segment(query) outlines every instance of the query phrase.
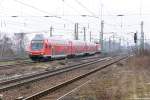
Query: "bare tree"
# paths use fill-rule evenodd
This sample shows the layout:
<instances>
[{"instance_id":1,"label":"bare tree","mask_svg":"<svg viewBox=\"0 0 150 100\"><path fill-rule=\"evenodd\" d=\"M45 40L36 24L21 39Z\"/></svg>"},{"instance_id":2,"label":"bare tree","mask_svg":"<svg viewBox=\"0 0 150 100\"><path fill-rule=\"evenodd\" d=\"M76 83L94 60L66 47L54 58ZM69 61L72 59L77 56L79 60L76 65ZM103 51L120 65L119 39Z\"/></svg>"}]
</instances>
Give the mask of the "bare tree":
<instances>
[{"instance_id":1,"label":"bare tree","mask_svg":"<svg viewBox=\"0 0 150 100\"><path fill-rule=\"evenodd\" d=\"M5 57L14 56L14 53L12 49L12 42L11 38L10 38L6 35L5 34L2 38L1 40L0 38L0 49L1 47L0 51L0 55L1 57Z\"/></svg>"},{"instance_id":2,"label":"bare tree","mask_svg":"<svg viewBox=\"0 0 150 100\"><path fill-rule=\"evenodd\" d=\"M28 39L29 38L27 38L25 33L15 33L14 36L14 47L13 47L15 51L17 56L22 57L26 57L27 56L26 51L26 46Z\"/></svg>"}]
</instances>

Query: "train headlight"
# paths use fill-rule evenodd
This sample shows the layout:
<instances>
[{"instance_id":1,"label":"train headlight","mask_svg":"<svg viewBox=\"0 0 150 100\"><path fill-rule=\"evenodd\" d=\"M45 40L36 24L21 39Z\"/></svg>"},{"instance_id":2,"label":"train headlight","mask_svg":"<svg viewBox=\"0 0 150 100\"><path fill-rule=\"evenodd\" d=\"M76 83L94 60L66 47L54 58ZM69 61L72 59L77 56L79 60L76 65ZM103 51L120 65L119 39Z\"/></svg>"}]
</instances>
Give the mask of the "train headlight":
<instances>
[{"instance_id":1,"label":"train headlight","mask_svg":"<svg viewBox=\"0 0 150 100\"><path fill-rule=\"evenodd\" d=\"M42 56L44 53L41 53Z\"/></svg>"}]
</instances>

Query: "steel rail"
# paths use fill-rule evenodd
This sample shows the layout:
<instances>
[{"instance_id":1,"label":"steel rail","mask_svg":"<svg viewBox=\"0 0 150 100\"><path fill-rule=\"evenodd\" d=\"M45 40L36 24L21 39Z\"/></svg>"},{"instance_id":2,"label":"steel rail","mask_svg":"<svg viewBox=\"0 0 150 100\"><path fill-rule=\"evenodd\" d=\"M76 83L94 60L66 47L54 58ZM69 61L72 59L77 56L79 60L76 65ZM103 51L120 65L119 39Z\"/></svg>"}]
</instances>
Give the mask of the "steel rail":
<instances>
[{"instance_id":1,"label":"steel rail","mask_svg":"<svg viewBox=\"0 0 150 100\"><path fill-rule=\"evenodd\" d=\"M35 81L46 78L52 76L65 72L73 70L78 68L85 67L88 65L95 64L93 63L100 62L106 60L111 59L111 57L106 57L106 58L95 60L90 61L92 62L86 62L73 65L61 68L54 70L49 70L38 73L32 75L19 78L6 81L1 82L0 85L0 92L3 91L5 91L9 89L17 86L21 86L21 85Z\"/></svg>"},{"instance_id":2,"label":"steel rail","mask_svg":"<svg viewBox=\"0 0 150 100\"><path fill-rule=\"evenodd\" d=\"M0 70L2 70L6 68L8 69L12 69L14 66L23 65L36 63L38 62L30 61L23 61L25 62L15 63L17 64L12 64L0 65ZM69 59L72 60L80 59L81 60L92 59L97 58L102 56L98 56L96 57L91 57L83 58L79 57L77 59L77 57ZM51 62L53 61L49 61L47 62ZM63 60L64 60L64 59L63 58Z\"/></svg>"},{"instance_id":3,"label":"steel rail","mask_svg":"<svg viewBox=\"0 0 150 100\"><path fill-rule=\"evenodd\" d=\"M81 79L90 75L103 69L107 67L120 61L121 60L125 59L126 58L128 57L126 56L124 57L114 59L116 60L112 59L114 60L109 62L108 63L103 65L100 67L99 67L87 72L76 77L66 81L57 85L53 87L51 87L45 90L39 92L28 97L21 99L19 100L37 100L42 97L48 95L48 94L53 92L59 89L61 89L61 88L66 86L72 83Z\"/></svg>"},{"instance_id":4,"label":"steel rail","mask_svg":"<svg viewBox=\"0 0 150 100\"><path fill-rule=\"evenodd\" d=\"M6 62L19 60L29 60L29 58L19 58L15 57L17 58L0 58L0 62Z\"/></svg>"},{"instance_id":5,"label":"steel rail","mask_svg":"<svg viewBox=\"0 0 150 100\"><path fill-rule=\"evenodd\" d=\"M25 61L23 62L22 62L14 64L1 65L0 66L0 70L4 69L5 68L10 69L14 66L21 65L32 64L36 62L30 61Z\"/></svg>"},{"instance_id":6,"label":"steel rail","mask_svg":"<svg viewBox=\"0 0 150 100\"><path fill-rule=\"evenodd\" d=\"M59 69L59 68L54 70L50 70L48 71L48 69L45 70L47 71L42 71L35 74L28 74L28 76L26 75L27 76L23 76L19 77L19 81L21 79L29 78L27 77L33 76L38 74L42 74L47 72L50 73L48 72L53 72L59 70L66 68L68 67L63 67L65 68L61 68ZM12 78L8 80L0 81L0 85L7 84L12 83L10 82L18 81L18 78ZM90 57L86 58L82 58L79 60L84 60L98 58L102 56L97 56L99 57L92 57L88 58ZM78 65L86 63L85 61L84 63L80 63L68 66L69 67L77 66ZM76 59L76 58L75 57L75 59Z\"/></svg>"}]
</instances>

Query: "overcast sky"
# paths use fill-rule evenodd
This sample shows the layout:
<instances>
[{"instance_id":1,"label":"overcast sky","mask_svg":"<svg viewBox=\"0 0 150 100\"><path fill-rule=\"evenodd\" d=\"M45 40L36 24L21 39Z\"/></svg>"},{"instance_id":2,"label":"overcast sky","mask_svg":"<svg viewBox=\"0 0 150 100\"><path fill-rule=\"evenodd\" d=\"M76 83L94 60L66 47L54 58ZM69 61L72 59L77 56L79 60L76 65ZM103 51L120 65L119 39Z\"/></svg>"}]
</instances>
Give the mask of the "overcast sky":
<instances>
[{"instance_id":1,"label":"overcast sky","mask_svg":"<svg viewBox=\"0 0 150 100\"><path fill-rule=\"evenodd\" d=\"M1 14L0 25L1 29L0 31L5 32L10 32L8 33L15 32L40 32L48 32L51 25L54 29L54 34L59 35L66 35L72 37L73 37L74 29L74 23L78 22L79 24L79 29L80 35L83 35L83 27L86 27L87 35L91 31L94 38L98 37L97 36L100 31L100 25L101 15L102 13L102 18L104 21L104 31L105 33L116 32L119 36L121 35L125 37L129 37L130 34L126 35L124 34L137 31L140 32L140 23L143 19L144 23L144 30L145 34L149 34L150 32L150 27L149 29L150 23L150 1L148 0L0 0L0 16ZM57 16L57 18L55 17L42 17L45 16ZM119 14L125 15L121 17L120 17L116 15L121 15ZM83 17L80 15L88 15L87 17ZM10 16L19 16L17 17L13 17L13 18ZM145 36L148 38L149 35ZM121 26L121 22L122 24L122 29Z\"/></svg>"}]
</instances>

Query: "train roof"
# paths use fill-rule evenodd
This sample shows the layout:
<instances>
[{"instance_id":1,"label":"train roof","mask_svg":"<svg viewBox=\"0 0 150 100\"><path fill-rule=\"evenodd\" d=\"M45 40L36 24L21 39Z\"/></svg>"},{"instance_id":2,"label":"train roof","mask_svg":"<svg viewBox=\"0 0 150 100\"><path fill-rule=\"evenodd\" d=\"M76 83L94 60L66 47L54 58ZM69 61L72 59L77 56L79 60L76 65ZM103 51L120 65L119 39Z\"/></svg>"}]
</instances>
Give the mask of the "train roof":
<instances>
[{"instance_id":1,"label":"train roof","mask_svg":"<svg viewBox=\"0 0 150 100\"><path fill-rule=\"evenodd\" d=\"M42 34L37 34L37 36L36 34L32 40L46 40L44 39L51 40L62 40L66 41L66 39L62 37L57 37L59 36L55 37L56 36L52 37L47 37Z\"/></svg>"},{"instance_id":2,"label":"train roof","mask_svg":"<svg viewBox=\"0 0 150 100\"><path fill-rule=\"evenodd\" d=\"M61 44L66 43L70 41L74 44L76 44L80 45L81 43L81 45L86 43L88 45L96 45L96 43L90 42L86 42L81 40L77 40L67 39L66 38L57 36L58 37L53 36L55 37L47 37L42 34L39 34L35 35L35 37L31 40L45 40L46 39L50 41L50 42L63 43Z\"/></svg>"},{"instance_id":3,"label":"train roof","mask_svg":"<svg viewBox=\"0 0 150 100\"><path fill-rule=\"evenodd\" d=\"M42 34L37 34L37 36L36 34L32 40L44 40L46 37Z\"/></svg>"}]
</instances>

